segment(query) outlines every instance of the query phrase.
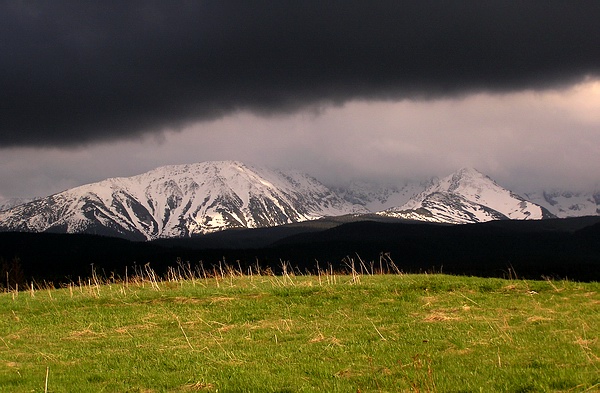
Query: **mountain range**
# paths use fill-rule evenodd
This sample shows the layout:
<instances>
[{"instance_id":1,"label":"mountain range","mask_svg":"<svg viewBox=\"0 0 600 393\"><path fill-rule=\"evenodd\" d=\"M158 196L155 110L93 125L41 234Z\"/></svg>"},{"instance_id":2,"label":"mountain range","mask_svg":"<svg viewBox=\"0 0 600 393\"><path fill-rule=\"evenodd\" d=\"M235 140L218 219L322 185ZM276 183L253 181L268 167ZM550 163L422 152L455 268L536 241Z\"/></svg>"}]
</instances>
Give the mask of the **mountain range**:
<instances>
[{"instance_id":1,"label":"mountain range","mask_svg":"<svg viewBox=\"0 0 600 393\"><path fill-rule=\"evenodd\" d=\"M168 237L183 237L235 228L252 228L274 226L324 217L367 212L364 207L349 203L310 176L294 171L284 172L250 166L236 161L221 161L186 165L164 166L140 175L127 178L112 178L96 183L85 185L14 207L0 213L0 229L7 231L86 233L107 235L141 240Z\"/></svg>"},{"instance_id":2,"label":"mountain range","mask_svg":"<svg viewBox=\"0 0 600 393\"><path fill-rule=\"evenodd\" d=\"M0 196L0 211L7 210L13 207L21 205L30 202L34 200L34 198L1 198Z\"/></svg>"},{"instance_id":3,"label":"mountain range","mask_svg":"<svg viewBox=\"0 0 600 393\"><path fill-rule=\"evenodd\" d=\"M562 218L584 216L589 216L600 215L600 191L597 186L595 191L591 192L556 190L549 190L534 192L526 192L522 195L529 200L539 205L544 207L557 217Z\"/></svg>"},{"instance_id":4,"label":"mountain range","mask_svg":"<svg viewBox=\"0 0 600 393\"><path fill-rule=\"evenodd\" d=\"M546 218L600 214L600 194L531 193L521 196L500 186L487 176L471 168L464 168L442 179L435 178L426 183L408 183L401 186L385 186L356 182L345 188L329 188L310 176L301 172L275 170L249 165L235 161L214 161L195 164L164 166L140 175L126 178L114 178L74 188L46 197L10 205L8 209L0 207L0 231L75 233L99 234L138 240L188 237L230 229L271 227L331 217L347 216L349 220L368 220L400 219L452 224L475 223L496 220L537 220Z\"/></svg>"},{"instance_id":5,"label":"mountain range","mask_svg":"<svg viewBox=\"0 0 600 393\"><path fill-rule=\"evenodd\" d=\"M433 182L420 193L412 197L408 202L401 206L388 209L377 214L385 216L424 221L459 224L481 222L506 219L516 219L523 220L553 218L553 214L541 206L526 200L518 195L500 186L489 177L471 168L464 168L446 177Z\"/></svg>"}]
</instances>

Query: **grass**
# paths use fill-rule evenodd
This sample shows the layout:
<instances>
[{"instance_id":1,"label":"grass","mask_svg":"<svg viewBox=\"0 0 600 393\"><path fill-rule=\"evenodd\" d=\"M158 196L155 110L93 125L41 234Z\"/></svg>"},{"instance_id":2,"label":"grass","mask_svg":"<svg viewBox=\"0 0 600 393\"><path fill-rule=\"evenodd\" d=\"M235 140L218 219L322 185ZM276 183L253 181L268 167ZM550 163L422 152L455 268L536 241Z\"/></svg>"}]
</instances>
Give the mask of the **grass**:
<instances>
[{"instance_id":1,"label":"grass","mask_svg":"<svg viewBox=\"0 0 600 393\"><path fill-rule=\"evenodd\" d=\"M600 284L563 281L531 281L471 278L438 274L428 275L239 275L215 271L214 276L159 279L148 269L142 277L101 284L97 278L58 289L33 289L0 293L0 392L402 392L585 392L600 391Z\"/></svg>"}]
</instances>

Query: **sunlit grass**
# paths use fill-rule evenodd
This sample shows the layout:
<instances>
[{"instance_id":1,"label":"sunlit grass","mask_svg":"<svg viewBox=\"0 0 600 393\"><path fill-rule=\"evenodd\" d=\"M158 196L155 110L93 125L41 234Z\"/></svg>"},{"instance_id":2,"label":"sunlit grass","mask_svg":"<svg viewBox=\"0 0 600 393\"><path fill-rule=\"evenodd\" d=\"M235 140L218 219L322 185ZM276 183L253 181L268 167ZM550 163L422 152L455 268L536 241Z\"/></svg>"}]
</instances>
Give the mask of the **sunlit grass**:
<instances>
[{"instance_id":1,"label":"sunlit grass","mask_svg":"<svg viewBox=\"0 0 600 393\"><path fill-rule=\"evenodd\" d=\"M49 392L180 392L190 391L225 392L395 392L399 391L442 392L498 391L503 392L565 391L580 392L600 390L600 283L586 283L489 279L433 275L306 275L242 275L215 270L215 275L162 280L150 274L105 285L96 278L59 289L38 289L0 293L0 392L43 392L47 382Z\"/></svg>"}]
</instances>

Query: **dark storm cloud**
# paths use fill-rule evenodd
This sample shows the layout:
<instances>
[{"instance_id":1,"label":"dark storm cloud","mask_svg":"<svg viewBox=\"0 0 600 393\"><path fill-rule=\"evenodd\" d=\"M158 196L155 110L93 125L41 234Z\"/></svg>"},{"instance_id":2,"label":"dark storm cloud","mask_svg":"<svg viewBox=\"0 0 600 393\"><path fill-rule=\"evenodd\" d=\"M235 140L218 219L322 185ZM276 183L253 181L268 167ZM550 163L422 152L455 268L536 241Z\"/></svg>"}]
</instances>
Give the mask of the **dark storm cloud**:
<instances>
[{"instance_id":1,"label":"dark storm cloud","mask_svg":"<svg viewBox=\"0 0 600 393\"><path fill-rule=\"evenodd\" d=\"M504 91L565 85L600 73L600 1L467 1L445 2L437 1L398 2L248 1L163 2L81 1L3 2L0 6L0 147L20 146L68 145L130 137L167 128L180 128L194 121L215 119L239 109L265 114L288 112L314 105L339 104L352 99L424 99L481 91Z\"/></svg>"}]
</instances>

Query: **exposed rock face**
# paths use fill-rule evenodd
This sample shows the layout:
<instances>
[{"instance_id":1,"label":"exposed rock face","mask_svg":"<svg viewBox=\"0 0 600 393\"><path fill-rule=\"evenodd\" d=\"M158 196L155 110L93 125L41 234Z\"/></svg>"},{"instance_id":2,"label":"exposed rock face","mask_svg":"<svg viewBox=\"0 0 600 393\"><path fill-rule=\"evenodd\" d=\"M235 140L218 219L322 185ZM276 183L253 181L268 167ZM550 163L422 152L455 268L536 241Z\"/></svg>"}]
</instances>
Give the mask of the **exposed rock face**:
<instances>
[{"instance_id":1,"label":"exposed rock face","mask_svg":"<svg viewBox=\"0 0 600 393\"><path fill-rule=\"evenodd\" d=\"M464 168L440 180L435 180L423 191L412 198L402 206L392 208L378 213L379 215L425 221L447 223L472 223L503 219L518 219L522 220L550 218L552 214L542 207L526 200L518 195L500 186L490 178L474 169Z\"/></svg>"},{"instance_id":2,"label":"exposed rock face","mask_svg":"<svg viewBox=\"0 0 600 393\"><path fill-rule=\"evenodd\" d=\"M310 176L297 172L284 172L249 166L236 161L220 161L194 164L162 167L140 175L128 178L115 178L78 187L0 212L0 229L6 230L43 232L92 233L138 239L151 239L163 237L179 237L212 232L230 228L253 228L278 225L323 217L366 212L364 207L349 203Z\"/></svg>"}]
</instances>

